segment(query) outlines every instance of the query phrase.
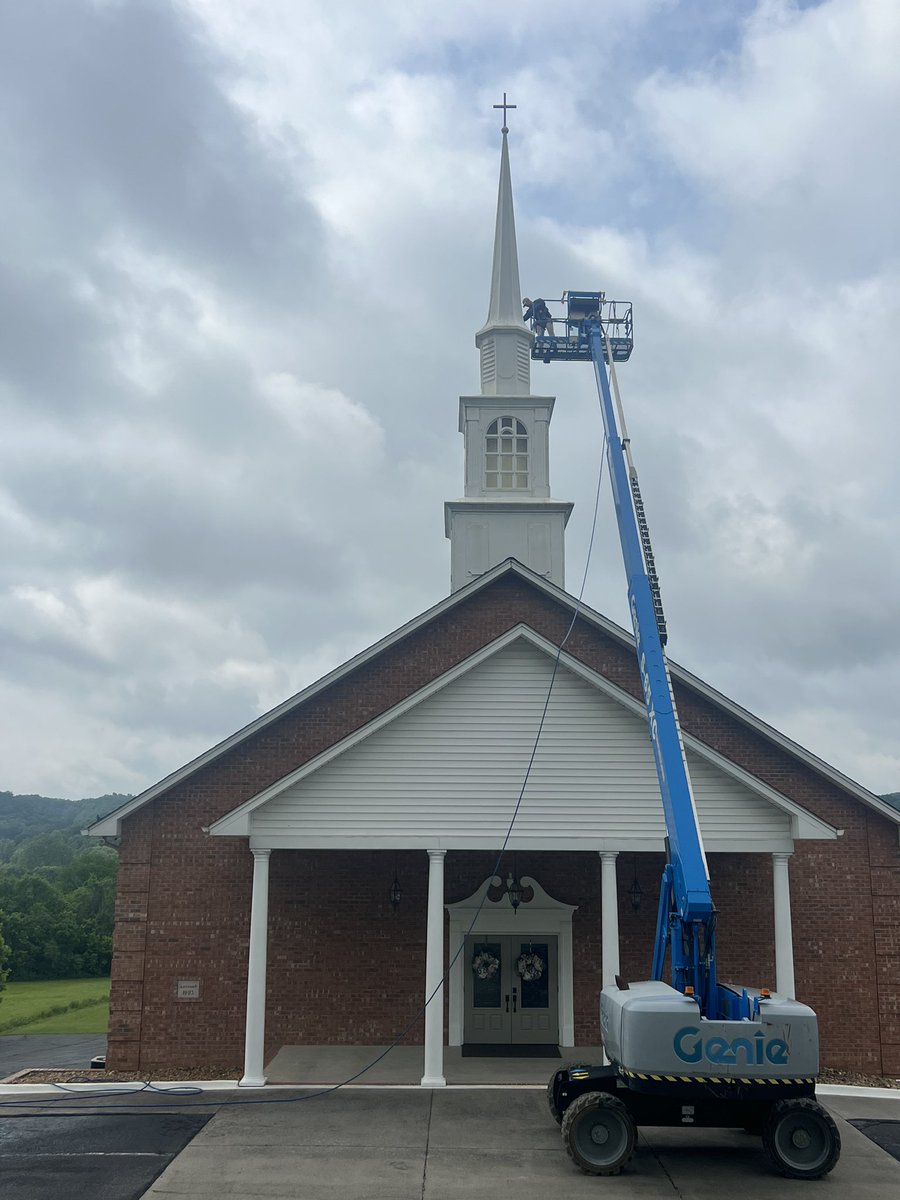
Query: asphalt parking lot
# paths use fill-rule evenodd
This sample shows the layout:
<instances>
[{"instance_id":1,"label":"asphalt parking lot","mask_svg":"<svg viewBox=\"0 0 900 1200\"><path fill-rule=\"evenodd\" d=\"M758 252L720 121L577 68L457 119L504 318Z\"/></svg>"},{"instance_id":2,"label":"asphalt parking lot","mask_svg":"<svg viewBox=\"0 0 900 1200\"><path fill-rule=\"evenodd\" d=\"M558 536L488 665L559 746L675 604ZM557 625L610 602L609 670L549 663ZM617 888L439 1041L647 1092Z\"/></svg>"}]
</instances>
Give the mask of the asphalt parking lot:
<instances>
[{"instance_id":1,"label":"asphalt parking lot","mask_svg":"<svg viewBox=\"0 0 900 1200\"><path fill-rule=\"evenodd\" d=\"M105 1034L93 1035L5 1035L0 1038L0 1080L18 1071L36 1068L89 1068L92 1057L106 1053L107 1041Z\"/></svg>"},{"instance_id":2,"label":"asphalt parking lot","mask_svg":"<svg viewBox=\"0 0 900 1200\"><path fill-rule=\"evenodd\" d=\"M90 1197L94 1200L137 1200L210 1118L210 1114L148 1112L128 1114L114 1111L104 1114L11 1116L0 1118L0 1194L7 1200L57 1200L61 1197Z\"/></svg>"},{"instance_id":3,"label":"asphalt parking lot","mask_svg":"<svg viewBox=\"0 0 900 1200\"><path fill-rule=\"evenodd\" d=\"M87 1112L5 1109L0 1122L0 1192L5 1200L47 1200L82 1194L94 1200L171 1200L184 1196L220 1196L235 1200L263 1197L303 1200L520 1200L522 1195L584 1197L607 1200L676 1197L680 1200L717 1200L744 1190L758 1200L781 1200L791 1193L840 1195L842 1200L885 1200L900 1196L900 1163L883 1144L891 1142L900 1154L900 1099L827 1097L827 1102L840 1125L844 1152L834 1172L822 1183L792 1182L772 1173L758 1139L737 1131L642 1129L637 1153L623 1176L599 1180L581 1175L569 1162L541 1091L523 1088L442 1090L358 1088L311 1100L309 1091L215 1093L215 1103L166 1109L167 1097L144 1093L125 1102L120 1096L91 1102L99 1110ZM878 1133L882 1146L866 1135Z\"/></svg>"}]
</instances>

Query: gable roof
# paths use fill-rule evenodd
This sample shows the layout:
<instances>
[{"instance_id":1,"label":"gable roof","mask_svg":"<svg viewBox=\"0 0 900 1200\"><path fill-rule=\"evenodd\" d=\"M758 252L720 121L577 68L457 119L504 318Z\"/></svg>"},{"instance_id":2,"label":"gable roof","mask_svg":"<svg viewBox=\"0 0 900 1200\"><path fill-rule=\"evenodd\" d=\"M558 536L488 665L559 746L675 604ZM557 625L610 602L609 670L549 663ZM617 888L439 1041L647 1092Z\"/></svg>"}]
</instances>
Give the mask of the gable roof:
<instances>
[{"instance_id":1,"label":"gable roof","mask_svg":"<svg viewBox=\"0 0 900 1200\"><path fill-rule=\"evenodd\" d=\"M414 618L293 696L162 779L86 829L85 834L98 837L119 835L121 821L227 753L403 640L505 576L513 576L572 611L623 646L633 650L634 642L632 634L513 559L508 559ZM773 743L852 796L900 826L900 811L774 729L674 662L668 660L672 678L701 695L767 740Z\"/></svg>"},{"instance_id":2,"label":"gable roof","mask_svg":"<svg viewBox=\"0 0 900 1200\"><path fill-rule=\"evenodd\" d=\"M522 781L523 758L539 723L544 727L525 802L510 844L515 848L606 848L610 836L618 849L664 849L665 831L643 704L524 624L519 624L214 822L206 831L215 836L253 836L252 845L348 846L357 838L360 846L413 846L494 847L502 837ZM791 838L836 839L837 830L689 734L684 734L708 850L745 848L748 838L775 839L767 848L789 849ZM545 702L550 678L555 678L554 703L547 711Z\"/></svg>"}]
</instances>

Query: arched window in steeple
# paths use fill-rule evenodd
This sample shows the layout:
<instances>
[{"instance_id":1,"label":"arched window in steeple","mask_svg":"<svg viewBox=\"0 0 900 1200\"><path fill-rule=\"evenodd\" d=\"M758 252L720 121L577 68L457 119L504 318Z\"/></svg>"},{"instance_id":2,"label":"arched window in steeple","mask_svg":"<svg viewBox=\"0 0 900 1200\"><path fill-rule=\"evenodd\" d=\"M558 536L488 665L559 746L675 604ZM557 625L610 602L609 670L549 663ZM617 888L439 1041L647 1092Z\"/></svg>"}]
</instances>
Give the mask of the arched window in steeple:
<instances>
[{"instance_id":1,"label":"arched window in steeple","mask_svg":"<svg viewBox=\"0 0 900 1200\"><path fill-rule=\"evenodd\" d=\"M489 490L504 490L525 489L529 488L529 450L527 428L522 422L511 416L503 416L490 423L486 432L485 447L485 487Z\"/></svg>"}]
</instances>

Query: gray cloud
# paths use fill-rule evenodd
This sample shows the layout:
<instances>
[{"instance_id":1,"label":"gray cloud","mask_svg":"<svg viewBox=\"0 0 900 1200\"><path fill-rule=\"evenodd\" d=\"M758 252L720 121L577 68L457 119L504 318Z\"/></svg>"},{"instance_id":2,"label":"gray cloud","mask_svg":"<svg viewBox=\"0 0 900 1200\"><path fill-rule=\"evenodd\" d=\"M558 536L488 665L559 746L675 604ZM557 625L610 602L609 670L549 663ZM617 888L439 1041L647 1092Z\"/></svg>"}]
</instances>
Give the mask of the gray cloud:
<instances>
[{"instance_id":1,"label":"gray cloud","mask_svg":"<svg viewBox=\"0 0 900 1200\"><path fill-rule=\"evenodd\" d=\"M889 197L900 181L879 106L895 86L882 64L900 40L890 6L870 5L871 29L845 0L789 11L781 24L749 2L727 17L664 0L631 5L612 41L582 22L533 36L544 9L532 0L500 15L471 0L422 16L413 6L350 4L333 13L297 0L186 0L37 2L11 10L0 52L0 213L6 233L0 245L0 581L4 786L58 795L141 788L444 596L449 582L441 503L463 489L456 397L478 386L472 335L486 315L498 148L492 116L498 60L517 109L511 135L523 285L551 296L565 288L598 286L636 301L637 349L621 378L678 661L879 791L900 787L896 697L898 560L891 547L900 503L895 465L900 419L891 388L900 368L897 265L873 250L896 245ZM590 372L535 364L534 391L559 394L552 434L552 491L577 503L567 536L568 587L580 586L601 442ZM604 497L585 599L618 621L626 621L622 572L608 496ZM814 63L845 69L845 86L825 96ZM834 139L837 105L841 130L869 121L866 137Z\"/></svg>"},{"instance_id":2,"label":"gray cloud","mask_svg":"<svg viewBox=\"0 0 900 1200\"><path fill-rule=\"evenodd\" d=\"M125 3L36 1L10 10L0 52L0 92L5 110L11 168L38 207L37 220L68 253L72 235L88 245L121 223L152 248L177 257L231 286L252 282L256 302L299 303L297 281L317 267L318 230L315 215L288 172L262 150L246 121L222 93L224 64L170 4L135 0Z\"/></svg>"}]
</instances>

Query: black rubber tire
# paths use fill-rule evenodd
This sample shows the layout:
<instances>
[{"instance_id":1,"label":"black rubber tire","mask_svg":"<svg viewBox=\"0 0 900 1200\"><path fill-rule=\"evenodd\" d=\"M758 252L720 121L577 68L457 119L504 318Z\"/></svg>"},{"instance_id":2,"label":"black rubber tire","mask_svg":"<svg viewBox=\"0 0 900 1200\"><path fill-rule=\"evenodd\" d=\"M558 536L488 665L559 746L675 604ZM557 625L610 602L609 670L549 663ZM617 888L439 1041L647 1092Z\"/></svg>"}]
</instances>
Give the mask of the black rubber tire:
<instances>
[{"instance_id":1,"label":"black rubber tire","mask_svg":"<svg viewBox=\"0 0 900 1200\"><path fill-rule=\"evenodd\" d=\"M558 1125L562 1124L563 1115L556 1106L553 1087L556 1075L560 1071L566 1071L578 1064L568 1063L564 1063L554 1071L547 1084L546 1095L549 1112Z\"/></svg>"},{"instance_id":2,"label":"black rubber tire","mask_svg":"<svg viewBox=\"0 0 900 1200\"><path fill-rule=\"evenodd\" d=\"M591 1091L581 1095L566 1109L562 1123L562 1136L568 1154L579 1170L588 1175L609 1176L619 1174L634 1154L637 1130L633 1119L623 1103L617 1097L605 1092Z\"/></svg>"},{"instance_id":3,"label":"black rubber tire","mask_svg":"<svg viewBox=\"0 0 900 1200\"><path fill-rule=\"evenodd\" d=\"M554 1085L556 1077L556 1070L549 1079L547 1086L546 1093L548 1108L552 1117L558 1125L561 1125L563 1117L556 1105L554 1097Z\"/></svg>"},{"instance_id":4,"label":"black rubber tire","mask_svg":"<svg viewBox=\"0 0 900 1200\"><path fill-rule=\"evenodd\" d=\"M797 1098L780 1101L774 1105L763 1131L763 1146L775 1170L787 1178L812 1179L821 1178L832 1170L840 1157L841 1143L839 1131L830 1114L812 1098Z\"/></svg>"}]
</instances>

